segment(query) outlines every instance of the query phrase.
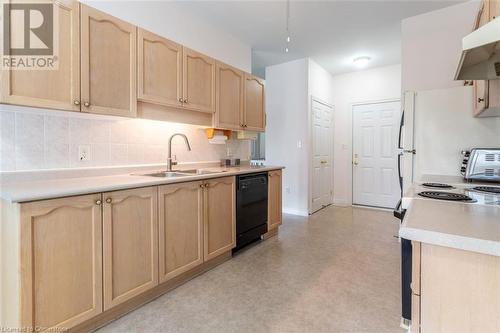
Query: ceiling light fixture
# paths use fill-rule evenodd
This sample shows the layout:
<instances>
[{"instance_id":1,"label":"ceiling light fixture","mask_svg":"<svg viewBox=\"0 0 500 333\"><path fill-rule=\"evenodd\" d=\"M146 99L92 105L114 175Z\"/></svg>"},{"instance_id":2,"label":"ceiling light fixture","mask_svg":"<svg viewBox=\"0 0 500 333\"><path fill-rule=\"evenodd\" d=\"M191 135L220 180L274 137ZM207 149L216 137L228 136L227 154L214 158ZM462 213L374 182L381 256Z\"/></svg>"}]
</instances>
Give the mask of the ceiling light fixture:
<instances>
[{"instance_id":1,"label":"ceiling light fixture","mask_svg":"<svg viewBox=\"0 0 500 333\"><path fill-rule=\"evenodd\" d=\"M371 59L370 57L366 56L361 56L353 59L354 64L358 67L363 67L367 65Z\"/></svg>"},{"instance_id":2,"label":"ceiling light fixture","mask_svg":"<svg viewBox=\"0 0 500 333\"><path fill-rule=\"evenodd\" d=\"M286 32L287 36L286 39L286 43L285 52L288 53L289 51L289 44L291 40L289 28L290 7L290 0L287 0L286 3Z\"/></svg>"}]
</instances>

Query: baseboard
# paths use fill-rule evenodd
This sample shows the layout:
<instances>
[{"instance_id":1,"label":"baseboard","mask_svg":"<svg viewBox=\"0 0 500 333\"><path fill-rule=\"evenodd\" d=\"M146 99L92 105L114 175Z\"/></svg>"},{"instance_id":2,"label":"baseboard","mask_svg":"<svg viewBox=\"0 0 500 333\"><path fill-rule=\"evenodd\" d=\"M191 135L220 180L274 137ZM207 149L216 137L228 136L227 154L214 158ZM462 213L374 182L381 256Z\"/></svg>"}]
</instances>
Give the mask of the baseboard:
<instances>
[{"instance_id":1,"label":"baseboard","mask_svg":"<svg viewBox=\"0 0 500 333\"><path fill-rule=\"evenodd\" d=\"M307 211L299 210L291 208L288 208L284 207L283 209L283 213L286 214L292 215L305 216L309 216L308 212Z\"/></svg>"},{"instance_id":2,"label":"baseboard","mask_svg":"<svg viewBox=\"0 0 500 333\"><path fill-rule=\"evenodd\" d=\"M348 200L342 199L334 199L333 201L333 205L338 206L351 206L352 204L352 202Z\"/></svg>"}]
</instances>

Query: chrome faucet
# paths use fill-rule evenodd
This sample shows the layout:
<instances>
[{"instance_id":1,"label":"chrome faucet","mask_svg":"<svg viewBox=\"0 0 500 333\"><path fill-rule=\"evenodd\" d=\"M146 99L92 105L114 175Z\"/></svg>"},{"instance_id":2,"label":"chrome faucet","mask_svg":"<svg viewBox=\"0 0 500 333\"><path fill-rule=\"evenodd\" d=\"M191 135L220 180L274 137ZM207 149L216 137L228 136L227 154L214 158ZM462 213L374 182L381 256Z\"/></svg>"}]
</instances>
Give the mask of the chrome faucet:
<instances>
[{"instance_id":1,"label":"chrome faucet","mask_svg":"<svg viewBox=\"0 0 500 333\"><path fill-rule=\"evenodd\" d=\"M173 165L177 165L177 161L173 161L172 158L172 139L176 136L180 136L184 138L188 151L191 151L191 147L188 139L186 135L179 133L175 133L169 138L168 149L167 168L167 172L171 172L172 171L172 167Z\"/></svg>"}]
</instances>

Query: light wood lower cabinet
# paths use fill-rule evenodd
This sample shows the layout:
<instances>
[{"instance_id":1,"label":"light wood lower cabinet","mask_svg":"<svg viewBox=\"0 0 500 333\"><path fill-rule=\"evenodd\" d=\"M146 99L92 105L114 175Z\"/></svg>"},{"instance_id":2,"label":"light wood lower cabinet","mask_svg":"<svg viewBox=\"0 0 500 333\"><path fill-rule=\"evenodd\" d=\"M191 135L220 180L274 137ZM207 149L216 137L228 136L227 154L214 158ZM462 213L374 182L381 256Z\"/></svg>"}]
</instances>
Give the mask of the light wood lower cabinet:
<instances>
[{"instance_id":1,"label":"light wood lower cabinet","mask_svg":"<svg viewBox=\"0 0 500 333\"><path fill-rule=\"evenodd\" d=\"M221 254L230 250L236 246L236 204L235 181L235 177L225 177L209 180L205 183L204 200L204 259L205 261L216 257Z\"/></svg>"},{"instance_id":2,"label":"light wood lower cabinet","mask_svg":"<svg viewBox=\"0 0 500 333\"><path fill-rule=\"evenodd\" d=\"M0 270L2 293L0 312L0 326L7 325L14 327L39 328L79 329L83 327L95 327L139 305L142 299L150 299L163 293L182 281L184 272L189 278L227 259L235 245L236 227L236 199L235 176L199 181L149 187L18 204L7 204L1 200L2 236L10 234L16 239L15 246L0 243L2 252L9 248L14 248L12 264L12 270ZM9 286L10 292L5 291L4 286Z\"/></svg>"},{"instance_id":3,"label":"light wood lower cabinet","mask_svg":"<svg viewBox=\"0 0 500 333\"><path fill-rule=\"evenodd\" d=\"M276 170L268 172L268 231L278 228L282 223L282 170Z\"/></svg>"},{"instance_id":4,"label":"light wood lower cabinet","mask_svg":"<svg viewBox=\"0 0 500 333\"><path fill-rule=\"evenodd\" d=\"M149 187L136 189L104 193L103 211L104 281L104 309L106 310L136 296L158 284L158 248L157 187Z\"/></svg>"},{"instance_id":5,"label":"light wood lower cabinet","mask_svg":"<svg viewBox=\"0 0 500 333\"><path fill-rule=\"evenodd\" d=\"M26 327L65 328L72 327L102 313L102 241L101 194L42 201L23 204L21 205L21 326Z\"/></svg>"},{"instance_id":6,"label":"light wood lower cabinet","mask_svg":"<svg viewBox=\"0 0 500 333\"><path fill-rule=\"evenodd\" d=\"M428 244L420 243L420 251L413 251L413 260L420 260L420 283L416 284L418 277L414 274L412 280L412 287L415 291L412 296L412 326L415 319L415 327L414 332L500 332L500 257ZM420 286L420 295L415 294Z\"/></svg>"},{"instance_id":7,"label":"light wood lower cabinet","mask_svg":"<svg viewBox=\"0 0 500 333\"><path fill-rule=\"evenodd\" d=\"M1 79L0 98L1 103L67 110L80 111L80 53L79 24L80 6L77 1L54 1L54 5L57 6L58 28L58 51L57 70L0 70Z\"/></svg>"},{"instance_id":8,"label":"light wood lower cabinet","mask_svg":"<svg viewBox=\"0 0 500 333\"><path fill-rule=\"evenodd\" d=\"M165 282L203 263L203 186L202 182L191 182L185 183L159 186L159 278L160 282Z\"/></svg>"},{"instance_id":9,"label":"light wood lower cabinet","mask_svg":"<svg viewBox=\"0 0 500 333\"><path fill-rule=\"evenodd\" d=\"M82 111L85 112L132 117L136 116L137 103L136 84L136 27L112 16L82 4L81 9L81 95Z\"/></svg>"}]
</instances>

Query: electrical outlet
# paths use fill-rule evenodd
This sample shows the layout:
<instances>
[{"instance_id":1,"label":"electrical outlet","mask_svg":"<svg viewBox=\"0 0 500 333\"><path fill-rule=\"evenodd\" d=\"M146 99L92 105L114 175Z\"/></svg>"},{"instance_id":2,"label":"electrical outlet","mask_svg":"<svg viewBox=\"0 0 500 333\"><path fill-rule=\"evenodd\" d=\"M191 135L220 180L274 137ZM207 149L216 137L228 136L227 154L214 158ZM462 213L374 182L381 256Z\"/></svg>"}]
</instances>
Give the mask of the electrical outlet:
<instances>
[{"instance_id":1,"label":"electrical outlet","mask_svg":"<svg viewBox=\"0 0 500 333\"><path fill-rule=\"evenodd\" d=\"M90 161L90 146L88 145L79 145L78 147L78 151L79 161L81 162Z\"/></svg>"}]
</instances>

